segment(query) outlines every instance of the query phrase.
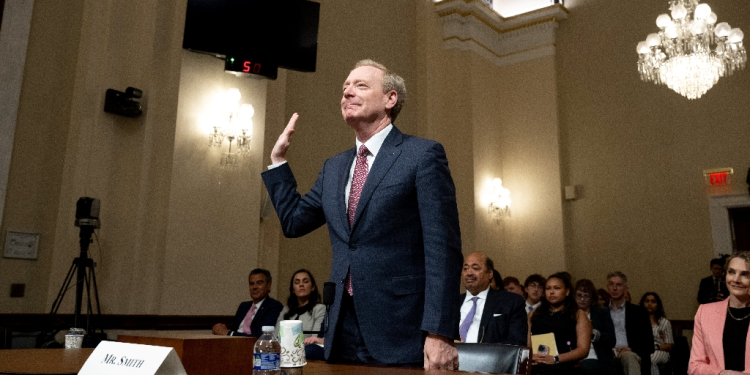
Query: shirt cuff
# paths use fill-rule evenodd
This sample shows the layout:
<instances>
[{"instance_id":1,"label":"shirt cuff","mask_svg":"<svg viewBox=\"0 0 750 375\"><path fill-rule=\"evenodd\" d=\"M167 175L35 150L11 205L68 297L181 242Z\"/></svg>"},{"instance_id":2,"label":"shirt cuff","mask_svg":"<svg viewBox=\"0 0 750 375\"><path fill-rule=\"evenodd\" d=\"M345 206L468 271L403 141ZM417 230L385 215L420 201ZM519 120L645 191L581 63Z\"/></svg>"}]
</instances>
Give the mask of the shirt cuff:
<instances>
[{"instance_id":1,"label":"shirt cuff","mask_svg":"<svg viewBox=\"0 0 750 375\"><path fill-rule=\"evenodd\" d=\"M268 166L268 170L270 170L278 167L288 162L286 160L279 163L273 164Z\"/></svg>"}]
</instances>

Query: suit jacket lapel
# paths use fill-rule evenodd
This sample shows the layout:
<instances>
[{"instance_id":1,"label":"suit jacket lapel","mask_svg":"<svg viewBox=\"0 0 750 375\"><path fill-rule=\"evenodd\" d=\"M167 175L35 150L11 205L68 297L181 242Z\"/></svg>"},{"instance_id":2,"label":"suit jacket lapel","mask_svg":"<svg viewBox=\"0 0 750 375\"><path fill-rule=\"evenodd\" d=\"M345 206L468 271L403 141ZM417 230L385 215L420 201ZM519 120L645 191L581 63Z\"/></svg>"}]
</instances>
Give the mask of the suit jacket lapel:
<instances>
[{"instance_id":1,"label":"suit jacket lapel","mask_svg":"<svg viewBox=\"0 0 750 375\"><path fill-rule=\"evenodd\" d=\"M364 186L362 190L352 226L352 231L355 228L363 211L367 205L374 191L385 176L395 161L399 156L401 152L398 148L403 138L403 134L394 126L384 141L369 172Z\"/></svg>"},{"instance_id":2,"label":"suit jacket lapel","mask_svg":"<svg viewBox=\"0 0 750 375\"><path fill-rule=\"evenodd\" d=\"M723 332L724 327L725 327L727 311L729 302L729 297L719 304L717 304L717 308L709 310L711 312L709 322L714 322L710 325L716 328L716 332ZM723 367L725 362L724 361L723 334L709 335L710 341L710 345L717 359L719 366ZM746 357L746 363L747 361L747 355Z\"/></svg>"},{"instance_id":3,"label":"suit jacket lapel","mask_svg":"<svg viewBox=\"0 0 750 375\"><path fill-rule=\"evenodd\" d=\"M493 317L493 312L497 310L495 305L496 299L494 295L494 289L490 288L487 293L485 302L480 323L480 337L478 337L478 340L481 339L481 335L482 327L487 327L490 321Z\"/></svg>"}]
</instances>

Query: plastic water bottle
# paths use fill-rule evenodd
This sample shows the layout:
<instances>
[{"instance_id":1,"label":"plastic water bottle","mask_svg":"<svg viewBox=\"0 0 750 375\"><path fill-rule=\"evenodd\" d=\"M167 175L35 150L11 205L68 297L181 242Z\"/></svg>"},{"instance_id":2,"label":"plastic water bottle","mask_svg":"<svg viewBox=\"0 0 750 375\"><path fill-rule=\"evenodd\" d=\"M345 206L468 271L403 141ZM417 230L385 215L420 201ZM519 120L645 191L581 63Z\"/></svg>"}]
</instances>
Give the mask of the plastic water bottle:
<instances>
[{"instance_id":1,"label":"plastic water bottle","mask_svg":"<svg viewBox=\"0 0 750 375\"><path fill-rule=\"evenodd\" d=\"M254 347L254 358L253 375L275 375L280 374L280 353L281 349L279 341L275 338L273 334L275 327L273 326L263 326L262 329L263 333L258 339Z\"/></svg>"}]
</instances>

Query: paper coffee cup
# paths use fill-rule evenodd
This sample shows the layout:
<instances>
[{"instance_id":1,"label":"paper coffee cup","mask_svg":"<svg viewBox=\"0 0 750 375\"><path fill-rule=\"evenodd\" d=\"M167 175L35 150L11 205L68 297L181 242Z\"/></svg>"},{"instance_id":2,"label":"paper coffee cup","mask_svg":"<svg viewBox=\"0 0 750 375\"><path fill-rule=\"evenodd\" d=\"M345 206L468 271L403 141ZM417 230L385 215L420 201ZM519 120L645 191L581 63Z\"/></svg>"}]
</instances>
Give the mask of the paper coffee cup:
<instances>
[{"instance_id":1,"label":"paper coffee cup","mask_svg":"<svg viewBox=\"0 0 750 375\"><path fill-rule=\"evenodd\" d=\"M281 367L300 367L306 365L306 361L304 343L304 337L302 325L302 321L298 320L285 320L280 322L279 331L279 338L281 349Z\"/></svg>"},{"instance_id":2,"label":"paper coffee cup","mask_svg":"<svg viewBox=\"0 0 750 375\"><path fill-rule=\"evenodd\" d=\"M82 348L83 339L84 339L85 330L81 328L70 328L68 332L65 336L65 348Z\"/></svg>"},{"instance_id":3,"label":"paper coffee cup","mask_svg":"<svg viewBox=\"0 0 750 375\"><path fill-rule=\"evenodd\" d=\"M65 337L65 348L81 348L84 336L85 335L70 334L66 334Z\"/></svg>"}]
</instances>

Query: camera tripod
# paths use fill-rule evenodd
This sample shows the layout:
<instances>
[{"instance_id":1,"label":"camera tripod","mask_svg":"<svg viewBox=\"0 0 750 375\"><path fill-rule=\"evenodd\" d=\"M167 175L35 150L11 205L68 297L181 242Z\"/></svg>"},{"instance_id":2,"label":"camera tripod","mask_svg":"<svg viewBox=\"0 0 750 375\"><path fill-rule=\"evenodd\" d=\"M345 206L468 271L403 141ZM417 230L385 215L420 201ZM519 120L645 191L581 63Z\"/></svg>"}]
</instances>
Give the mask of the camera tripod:
<instances>
[{"instance_id":1,"label":"camera tripod","mask_svg":"<svg viewBox=\"0 0 750 375\"><path fill-rule=\"evenodd\" d=\"M80 220L80 253L79 257L74 259L63 284L53 304L50 315L55 316L61 305L65 295L75 277L76 281L75 285L76 287L74 321L74 327L80 327L81 315L83 299L83 292L85 286L87 299L86 324L86 328L87 336L91 336L91 316L92 312L91 287L93 283L93 291L96 304L96 312L101 322L101 312L95 273L95 265L93 259L88 257L88 248L91 241L91 237L96 227L97 226L85 224L85 220Z\"/></svg>"}]
</instances>

